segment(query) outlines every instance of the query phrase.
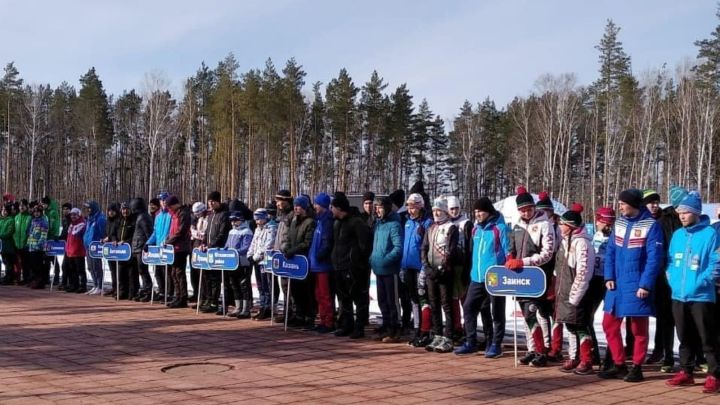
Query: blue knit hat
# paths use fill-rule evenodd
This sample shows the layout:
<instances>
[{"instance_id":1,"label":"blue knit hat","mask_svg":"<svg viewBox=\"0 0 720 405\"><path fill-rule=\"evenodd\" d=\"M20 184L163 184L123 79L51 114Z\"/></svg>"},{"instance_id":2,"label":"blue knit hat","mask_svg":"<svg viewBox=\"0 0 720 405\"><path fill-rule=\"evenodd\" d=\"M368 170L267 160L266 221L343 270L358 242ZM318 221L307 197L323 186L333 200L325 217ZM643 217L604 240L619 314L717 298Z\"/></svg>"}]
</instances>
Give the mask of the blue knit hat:
<instances>
[{"instance_id":1,"label":"blue knit hat","mask_svg":"<svg viewBox=\"0 0 720 405\"><path fill-rule=\"evenodd\" d=\"M673 207L677 208L681 202L688 194L688 190L682 187L678 186L671 186L670 191L669 200Z\"/></svg>"},{"instance_id":2,"label":"blue knit hat","mask_svg":"<svg viewBox=\"0 0 720 405\"><path fill-rule=\"evenodd\" d=\"M677 212L683 211L692 213L696 215L702 215L702 205L701 198L700 194L696 191L691 191L682 200L677 207Z\"/></svg>"},{"instance_id":3,"label":"blue knit hat","mask_svg":"<svg viewBox=\"0 0 720 405\"><path fill-rule=\"evenodd\" d=\"M298 196L294 199L293 204L294 206L298 206L302 208L306 211L309 211L310 207L310 203L309 198L303 195L299 195L301 196Z\"/></svg>"},{"instance_id":4,"label":"blue knit hat","mask_svg":"<svg viewBox=\"0 0 720 405\"><path fill-rule=\"evenodd\" d=\"M330 205L331 199L329 195L323 192L321 192L315 196L314 201L315 204L319 205L325 209L328 209Z\"/></svg>"},{"instance_id":5,"label":"blue knit hat","mask_svg":"<svg viewBox=\"0 0 720 405\"><path fill-rule=\"evenodd\" d=\"M259 208L254 211L254 212L253 216L256 221L259 220L267 220L268 218L268 211L264 208Z\"/></svg>"}]
</instances>

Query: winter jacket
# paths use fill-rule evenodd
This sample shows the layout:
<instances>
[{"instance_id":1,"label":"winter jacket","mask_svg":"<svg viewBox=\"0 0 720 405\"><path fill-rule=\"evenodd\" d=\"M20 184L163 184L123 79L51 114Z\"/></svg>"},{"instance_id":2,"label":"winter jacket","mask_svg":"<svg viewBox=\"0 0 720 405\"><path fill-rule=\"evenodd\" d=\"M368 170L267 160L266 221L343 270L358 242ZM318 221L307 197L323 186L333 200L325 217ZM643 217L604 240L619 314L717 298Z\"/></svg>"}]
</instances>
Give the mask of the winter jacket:
<instances>
[{"instance_id":1,"label":"winter jacket","mask_svg":"<svg viewBox=\"0 0 720 405\"><path fill-rule=\"evenodd\" d=\"M523 259L523 266L539 266L546 274L547 285L551 285L554 267L554 259L556 248L555 232L554 227L544 212L537 209L535 215L528 223L521 219L514 226L511 234L510 253L514 258Z\"/></svg>"},{"instance_id":2,"label":"winter jacket","mask_svg":"<svg viewBox=\"0 0 720 405\"><path fill-rule=\"evenodd\" d=\"M423 243L421 250L421 256L424 270L427 274L427 276L432 278L442 274L453 269L454 264L457 254L457 247L459 236L458 227L449 219L443 222L437 222L433 223L424 236Z\"/></svg>"},{"instance_id":3,"label":"winter jacket","mask_svg":"<svg viewBox=\"0 0 720 405\"><path fill-rule=\"evenodd\" d=\"M155 216L153 230L145 245L160 246L164 245L168 242L166 240L170 231L171 219L171 213L167 210L158 210Z\"/></svg>"},{"instance_id":4,"label":"winter jacket","mask_svg":"<svg viewBox=\"0 0 720 405\"><path fill-rule=\"evenodd\" d=\"M87 224L84 218L80 217L76 221L69 224L67 228L67 237L66 242L65 255L72 258L77 257L82 257L86 256L86 251L83 240Z\"/></svg>"},{"instance_id":5,"label":"winter jacket","mask_svg":"<svg viewBox=\"0 0 720 405\"><path fill-rule=\"evenodd\" d=\"M199 247L203 243L207 229L208 223L208 219L207 214L199 217L193 216L191 223L191 238L192 244L194 248Z\"/></svg>"},{"instance_id":6,"label":"winter jacket","mask_svg":"<svg viewBox=\"0 0 720 405\"><path fill-rule=\"evenodd\" d=\"M293 218L287 233L287 241L283 246L282 253L287 257L291 257L295 255L302 255L307 256L311 245L316 224L314 219L308 216L300 217L296 215Z\"/></svg>"},{"instance_id":7,"label":"winter jacket","mask_svg":"<svg viewBox=\"0 0 720 405\"><path fill-rule=\"evenodd\" d=\"M309 260L310 271L315 272L327 272L332 270L332 264L331 257L333 242L333 225L334 221L330 210L326 210L316 218L316 224L310 248L308 260Z\"/></svg>"},{"instance_id":8,"label":"winter jacket","mask_svg":"<svg viewBox=\"0 0 720 405\"><path fill-rule=\"evenodd\" d=\"M131 244L133 253L136 254L141 253L149 238L153 232L153 220L148 212L143 198L135 198L130 201L129 205L131 212L136 218L135 227Z\"/></svg>"},{"instance_id":9,"label":"winter jacket","mask_svg":"<svg viewBox=\"0 0 720 405\"><path fill-rule=\"evenodd\" d=\"M468 270L471 264L472 230L473 230L473 223L463 214L454 219L451 219L452 223L457 227L459 234L455 258L453 260L453 265L457 268L461 268L462 272Z\"/></svg>"},{"instance_id":10,"label":"winter jacket","mask_svg":"<svg viewBox=\"0 0 720 405\"><path fill-rule=\"evenodd\" d=\"M289 227L291 223L294 216L294 211L290 211L283 214L278 215L277 220L278 225L276 235L274 250L281 251L283 247L287 242Z\"/></svg>"},{"instance_id":11,"label":"winter jacket","mask_svg":"<svg viewBox=\"0 0 720 405\"><path fill-rule=\"evenodd\" d=\"M653 291L661 265L665 257L664 250L662 228L652 217L646 208L642 206L639 214L633 218L619 217L614 225L606 251L604 275L606 281L615 281L615 289L606 291L604 305L604 311L619 317L635 316L639 317L648 316L654 316ZM652 293L644 299L637 298L636 294L640 287Z\"/></svg>"},{"instance_id":12,"label":"winter jacket","mask_svg":"<svg viewBox=\"0 0 720 405\"><path fill-rule=\"evenodd\" d=\"M337 219L333 226L333 243L332 258L333 268L337 271L367 270L369 265L369 259L372 240L369 228L356 209L351 208L347 215L342 219Z\"/></svg>"},{"instance_id":13,"label":"winter jacket","mask_svg":"<svg viewBox=\"0 0 720 405\"><path fill-rule=\"evenodd\" d=\"M55 240L60 237L61 227L60 214L57 200L51 199L47 209L45 211L45 215L47 216L49 227L47 239L50 240Z\"/></svg>"},{"instance_id":14,"label":"winter jacket","mask_svg":"<svg viewBox=\"0 0 720 405\"><path fill-rule=\"evenodd\" d=\"M684 302L716 302L716 292L713 272L718 265L718 248L720 248L720 238L714 228L709 225L709 218L705 215L701 215L698 223L691 226L678 229L673 234L668 252L667 259L668 264L666 273L670 286L673 300Z\"/></svg>"},{"instance_id":15,"label":"winter jacket","mask_svg":"<svg viewBox=\"0 0 720 405\"><path fill-rule=\"evenodd\" d=\"M418 218L414 219L410 218L405 222L403 250L401 265L401 269L407 269L422 270L421 249L425 234L432 224L432 220L422 213Z\"/></svg>"},{"instance_id":16,"label":"winter jacket","mask_svg":"<svg viewBox=\"0 0 720 405\"><path fill-rule=\"evenodd\" d=\"M90 212L86 220L86 230L83 236L83 239L86 251L89 250L89 245L93 242L101 241L105 237L106 221L106 217L100 210L99 204L95 201L90 201Z\"/></svg>"},{"instance_id":17,"label":"winter jacket","mask_svg":"<svg viewBox=\"0 0 720 405\"><path fill-rule=\"evenodd\" d=\"M580 227L567 237L562 239L556 258L555 300L556 304L556 317L558 322L579 325L587 325L591 319L592 303L592 297L587 294L594 271L595 257L595 252L590 238L585 231L585 227Z\"/></svg>"},{"instance_id":18,"label":"winter jacket","mask_svg":"<svg viewBox=\"0 0 720 405\"><path fill-rule=\"evenodd\" d=\"M2 254L13 254L15 251L14 241L15 225L15 219L11 216L4 217L0 217L0 238L2 241Z\"/></svg>"},{"instance_id":19,"label":"winter jacket","mask_svg":"<svg viewBox=\"0 0 720 405\"><path fill-rule=\"evenodd\" d=\"M115 234L109 236L110 240L115 242L122 243L132 243L137 219L136 219L135 215L131 213L128 217L122 217L121 215L117 221L117 225L115 229Z\"/></svg>"},{"instance_id":20,"label":"winter jacket","mask_svg":"<svg viewBox=\"0 0 720 405\"><path fill-rule=\"evenodd\" d=\"M484 283L487 270L490 266L503 265L510 250L510 231L506 223L502 214L499 213L489 218L483 223L479 223L474 226L472 233L472 247L471 252L472 260L470 277L472 281L476 283Z\"/></svg>"},{"instance_id":21,"label":"winter jacket","mask_svg":"<svg viewBox=\"0 0 720 405\"><path fill-rule=\"evenodd\" d=\"M402 258L403 238L403 229L401 224L399 215L394 212L389 212L385 217L376 219L373 241L373 248L370 257L370 266L376 275L393 275L399 272Z\"/></svg>"},{"instance_id":22,"label":"winter jacket","mask_svg":"<svg viewBox=\"0 0 720 405\"><path fill-rule=\"evenodd\" d=\"M253 235L252 241L247 253L248 259L252 259L253 262L262 264L265 259L266 251L273 249L275 241L277 226L274 222L268 222L263 226L259 226Z\"/></svg>"},{"instance_id":23,"label":"winter jacket","mask_svg":"<svg viewBox=\"0 0 720 405\"><path fill-rule=\"evenodd\" d=\"M108 240L113 240L117 234L120 223L121 218L119 205L115 203L111 203L108 208L108 211L114 211L117 213L112 217L107 214L106 220L106 224L105 235Z\"/></svg>"},{"instance_id":24,"label":"winter jacket","mask_svg":"<svg viewBox=\"0 0 720 405\"><path fill-rule=\"evenodd\" d=\"M28 228L27 246L28 252L43 251L45 250L45 245L47 241L48 227L48 222L45 216L41 216L37 217L33 217Z\"/></svg>"},{"instance_id":25,"label":"winter jacket","mask_svg":"<svg viewBox=\"0 0 720 405\"><path fill-rule=\"evenodd\" d=\"M191 251L190 229L191 223L191 211L190 207L186 205L182 205L174 211L170 209L171 222L168 235L165 241L165 244L173 245L175 253L190 253Z\"/></svg>"},{"instance_id":26,"label":"winter jacket","mask_svg":"<svg viewBox=\"0 0 720 405\"><path fill-rule=\"evenodd\" d=\"M246 267L251 266L247 256L253 237L253 233L250 229L249 225L247 221L242 221L239 227L233 227L229 232L225 247L235 249L238 251L239 259L239 267Z\"/></svg>"},{"instance_id":27,"label":"winter jacket","mask_svg":"<svg viewBox=\"0 0 720 405\"><path fill-rule=\"evenodd\" d=\"M69 215L65 215L61 220L61 225L62 227L59 239L62 240L67 240L68 229L71 223L71 220Z\"/></svg>"},{"instance_id":28,"label":"winter jacket","mask_svg":"<svg viewBox=\"0 0 720 405\"><path fill-rule=\"evenodd\" d=\"M208 222L204 244L209 248L220 248L224 247L230 230L232 226L229 219L229 213L226 204L221 204L216 211L211 211L208 215Z\"/></svg>"},{"instance_id":29,"label":"winter jacket","mask_svg":"<svg viewBox=\"0 0 720 405\"><path fill-rule=\"evenodd\" d=\"M32 218L31 213L27 212L25 213L18 213L14 218L15 223L14 226L14 235L13 237L16 250L17 249L25 249L27 244L27 240L28 230Z\"/></svg>"},{"instance_id":30,"label":"winter jacket","mask_svg":"<svg viewBox=\"0 0 720 405\"><path fill-rule=\"evenodd\" d=\"M595 258L594 271L593 273L594 277L602 277L604 280L604 270L605 256L609 239L609 236L598 230L593 236L592 242L595 253Z\"/></svg>"}]
</instances>

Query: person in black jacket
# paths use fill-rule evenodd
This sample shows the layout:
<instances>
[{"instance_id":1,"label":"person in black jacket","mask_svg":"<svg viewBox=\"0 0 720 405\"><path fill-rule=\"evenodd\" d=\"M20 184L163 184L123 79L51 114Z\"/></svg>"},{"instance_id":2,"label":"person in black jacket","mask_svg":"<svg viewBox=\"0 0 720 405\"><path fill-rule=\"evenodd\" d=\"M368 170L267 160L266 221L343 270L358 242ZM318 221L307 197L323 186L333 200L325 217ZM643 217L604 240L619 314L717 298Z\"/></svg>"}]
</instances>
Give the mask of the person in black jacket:
<instances>
[{"instance_id":1,"label":"person in black jacket","mask_svg":"<svg viewBox=\"0 0 720 405\"><path fill-rule=\"evenodd\" d=\"M112 241L112 235L116 235L120 217L119 210L119 204L115 203L110 203L106 212L106 224L105 233L106 237L102 241L103 243ZM106 295L110 297L116 297L117 281L117 267L118 263L115 261L108 261L108 266L110 271L112 282L112 290Z\"/></svg>"},{"instance_id":2,"label":"person in black jacket","mask_svg":"<svg viewBox=\"0 0 720 405\"><path fill-rule=\"evenodd\" d=\"M135 198L130 201L129 206L132 213L136 217L135 228L132 239L132 251L135 258L135 265L137 274L142 281L142 287L133 298L134 301L143 302L149 302L153 283L147 265L142 262L143 247L153 231L153 220L148 212L144 198Z\"/></svg>"},{"instance_id":3,"label":"person in black jacket","mask_svg":"<svg viewBox=\"0 0 720 405\"><path fill-rule=\"evenodd\" d=\"M168 208L171 214L171 220L170 231L166 243L174 246L174 261L172 265L171 272L172 277L175 287L175 298L172 302L168 304L168 308L186 308L188 295L186 269L188 256L191 250L191 242L190 233L191 219L190 208L186 205L182 205L176 196L170 196L167 201Z\"/></svg>"},{"instance_id":4,"label":"person in black jacket","mask_svg":"<svg viewBox=\"0 0 720 405\"><path fill-rule=\"evenodd\" d=\"M336 220L333 227L333 238L334 242L331 255L336 283L336 290L339 303L339 326L334 334L339 337L348 336L353 339L364 338L364 328L369 318L369 299L370 269L368 261L372 244L369 228L356 208L351 206L345 194L341 192L336 192L331 203L331 211Z\"/></svg>"},{"instance_id":5,"label":"person in black jacket","mask_svg":"<svg viewBox=\"0 0 720 405\"><path fill-rule=\"evenodd\" d=\"M61 232L59 240L67 241L67 236L68 228L71 222L70 217L70 211L73 205L67 202L62 205L61 210L61 225L62 227ZM67 269L67 265L65 260L61 266L62 278L60 276L60 272L55 271L53 283L57 286L59 291L65 290L68 286L68 280L65 276ZM55 269L59 268L58 267L57 262L57 258L55 258L56 262L55 265Z\"/></svg>"},{"instance_id":6,"label":"person in black jacket","mask_svg":"<svg viewBox=\"0 0 720 405\"><path fill-rule=\"evenodd\" d=\"M132 299L139 289L139 283L136 265L135 264L135 257L131 256L129 260L117 263L118 269L118 274L117 287L119 290L119 299ZM120 217L117 221L117 225L115 228L115 233L109 235L111 241L119 244L124 243L131 244L134 232L136 220L135 216L131 211L128 203L124 202L120 204Z\"/></svg>"},{"instance_id":7,"label":"person in black jacket","mask_svg":"<svg viewBox=\"0 0 720 405\"><path fill-rule=\"evenodd\" d=\"M216 248L224 248L231 227L227 205L221 203L221 195L217 190L209 193L207 199L210 212L208 215L208 223L203 246L203 249ZM200 311L207 313L215 312L221 315L224 313L222 308L218 308L218 303L221 287L220 285L221 281L219 272L207 271L210 293L205 300L201 304Z\"/></svg>"}]
</instances>

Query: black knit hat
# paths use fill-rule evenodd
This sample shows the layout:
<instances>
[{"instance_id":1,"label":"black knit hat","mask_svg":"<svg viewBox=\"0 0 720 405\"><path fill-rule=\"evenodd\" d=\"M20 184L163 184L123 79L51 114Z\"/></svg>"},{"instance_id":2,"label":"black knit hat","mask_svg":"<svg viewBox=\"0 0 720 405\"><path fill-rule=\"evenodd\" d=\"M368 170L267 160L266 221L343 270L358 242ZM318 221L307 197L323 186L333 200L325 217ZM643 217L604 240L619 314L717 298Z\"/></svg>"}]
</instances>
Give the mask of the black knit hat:
<instances>
[{"instance_id":1,"label":"black knit hat","mask_svg":"<svg viewBox=\"0 0 720 405\"><path fill-rule=\"evenodd\" d=\"M275 200L277 200L291 202L293 201L293 197L290 191L285 189L282 189L278 191L278 193L274 196Z\"/></svg>"},{"instance_id":2,"label":"black knit hat","mask_svg":"<svg viewBox=\"0 0 720 405\"><path fill-rule=\"evenodd\" d=\"M637 209L641 207L643 203L643 193L638 189L629 189L622 191L618 197L619 201L623 202Z\"/></svg>"},{"instance_id":3,"label":"black knit hat","mask_svg":"<svg viewBox=\"0 0 720 405\"><path fill-rule=\"evenodd\" d=\"M277 204L275 200L271 201L265 206L265 209L269 215L274 216L276 215L277 211Z\"/></svg>"},{"instance_id":4,"label":"black knit hat","mask_svg":"<svg viewBox=\"0 0 720 405\"><path fill-rule=\"evenodd\" d=\"M210 192L207 196L207 200L209 201L213 201L220 202L221 200L221 195L219 191L212 191L214 192Z\"/></svg>"},{"instance_id":5,"label":"black knit hat","mask_svg":"<svg viewBox=\"0 0 720 405\"><path fill-rule=\"evenodd\" d=\"M535 201L531 194L528 193L525 187L521 186L517 188L516 204L518 210L525 207L531 206L535 206Z\"/></svg>"},{"instance_id":6,"label":"black knit hat","mask_svg":"<svg viewBox=\"0 0 720 405\"><path fill-rule=\"evenodd\" d=\"M350 208L350 204L348 199L344 192L335 192L332 199L331 204L334 207L344 212L348 212Z\"/></svg>"},{"instance_id":7,"label":"black knit hat","mask_svg":"<svg viewBox=\"0 0 720 405\"><path fill-rule=\"evenodd\" d=\"M647 189L643 191L643 204L647 205L653 202L659 202L661 199L660 195L655 190L651 189Z\"/></svg>"},{"instance_id":8,"label":"black knit hat","mask_svg":"<svg viewBox=\"0 0 720 405\"><path fill-rule=\"evenodd\" d=\"M63 204L62 204L61 208L66 209L71 209L73 208L71 203L67 202Z\"/></svg>"},{"instance_id":9,"label":"black knit hat","mask_svg":"<svg viewBox=\"0 0 720 405\"><path fill-rule=\"evenodd\" d=\"M491 201L488 197L482 197L474 202L473 206L473 210L476 211L480 211L485 212L490 214L494 214L496 211Z\"/></svg>"},{"instance_id":10,"label":"black knit hat","mask_svg":"<svg viewBox=\"0 0 720 405\"><path fill-rule=\"evenodd\" d=\"M405 193L403 189L398 189L393 192L388 196L391 202L391 204L394 204L397 208L404 206L405 202Z\"/></svg>"},{"instance_id":11,"label":"black knit hat","mask_svg":"<svg viewBox=\"0 0 720 405\"><path fill-rule=\"evenodd\" d=\"M389 214L392 209L392 205L393 203L390 197L377 197L374 201L374 205L377 206L383 206L385 210L385 215Z\"/></svg>"},{"instance_id":12,"label":"black knit hat","mask_svg":"<svg viewBox=\"0 0 720 405\"><path fill-rule=\"evenodd\" d=\"M571 227L572 228L578 228L583 225L582 212L584 208L580 203L574 203L571 208L571 209L562 214L560 218L560 223Z\"/></svg>"},{"instance_id":13,"label":"black knit hat","mask_svg":"<svg viewBox=\"0 0 720 405\"><path fill-rule=\"evenodd\" d=\"M362 197L363 198L362 202L369 201L374 201L375 197L375 193L371 192L372 191L368 191L364 193Z\"/></svg>"}]
</instances>

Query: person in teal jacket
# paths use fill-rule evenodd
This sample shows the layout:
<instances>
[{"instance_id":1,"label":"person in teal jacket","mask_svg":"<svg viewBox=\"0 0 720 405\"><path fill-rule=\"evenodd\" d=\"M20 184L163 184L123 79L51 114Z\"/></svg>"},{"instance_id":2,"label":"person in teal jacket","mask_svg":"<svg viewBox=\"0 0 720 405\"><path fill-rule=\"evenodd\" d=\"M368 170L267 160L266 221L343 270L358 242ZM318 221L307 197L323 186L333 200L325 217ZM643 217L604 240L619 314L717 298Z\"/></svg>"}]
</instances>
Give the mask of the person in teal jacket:
<instances>
[{"instance_id":1,"label":"person in teal jacket","mask_svg":"<svg viewBox=\"0 0 720 405\"><path fill-rule=\"evenodd\" d=\"M717 357L719 352L717 336L718 328L716 321L716 295L714 273L718 265L718 248L720 248L720 238L714 228L710 226L708 216L702 214L701 196L693 190L684 198L677 208L678 213L683 227L673 233L668 251L666 275L671 289L672 309L680 344L679 350L681 370L667 382L668 386L694 385L693 375L695 354L702 349L708 364L708 371L703 389L703 393L714 393L720 391L720 370Z\"/></svg>"},{"instance_id":2,"label":"person in teal jacket","mask_svg":"<svg viewBox=\"0 0 720 405\"><path fill-rule=\"evenodd\" d=\"M160 246L164 245L170 230L171 220L171 216L166 203L167 199L171 196L166 192L161 192L157 197L160 203L160 209L155 214L154 224L152 233L145 244L143 249L147 252L147 246L156 245ZM157 282L158 293L155 298L158 300L164 300L165 290L165 268L161 266L154 266L155 270L155 278ZM172 282L168 282L168 296L174 290Z\"/></svg>"},{"instance_id":3,"label":"person in teal jacket","mask_svg":"<svg viewBox=\"0 0 720 405\"><path fill-rule=\"evenodd\" d=\"M104 272L102 265L102 259L96 258L92 258L88 255L90 251L89 247L92 242L100 242L105 236L106 218L102 211L98 202L93 200L89 200L84 203L83 208L87 223L85 232L83 236L83 241L88 257L88 270L91 274L93 280L94 288L88 293L92 295L97 295L101 294L103 286ZM85 293L87 286L82 285L74 292L79 293Z\"/></svg>"},{"instance_id":4,"label":"person in teal jacket","mask_svg":"<svg viewBox=\"0 0 720 405\"><path fill-rule=\"evenodd\" d=\"M496 211L490 199L484 196L473 204L475 225L472 231L472 248L471 281L463 305L465 337L465 343L454 352L458 355L464 355L474 353L479 350L477 343L477 317L479 312L482 318L483 330L486 340L485 358L496 358L502 356L502 344L505 333L505 297L489 295L486 288L485 281L486 272L490 266L503 265L510 252L509 229L502 214Z\"/></svg>"},{"instance_id":5,"label":"person in teal jacket","mask_svg":"<svg viewBox=\"0 0 720 405\"><path fill-rule=\"evenodd\" d=\"M376 199L374 205L377 218L375 225L372 253L370 257L370 265L377 278L377 292L378 302L382 315L382 324L375 339L388 343L395 343L399 340L398 315L397 276L400 270L403 244L403 230L399 215L392 211L392 201L387 197Z\"/></svg>"}]
</instances>

